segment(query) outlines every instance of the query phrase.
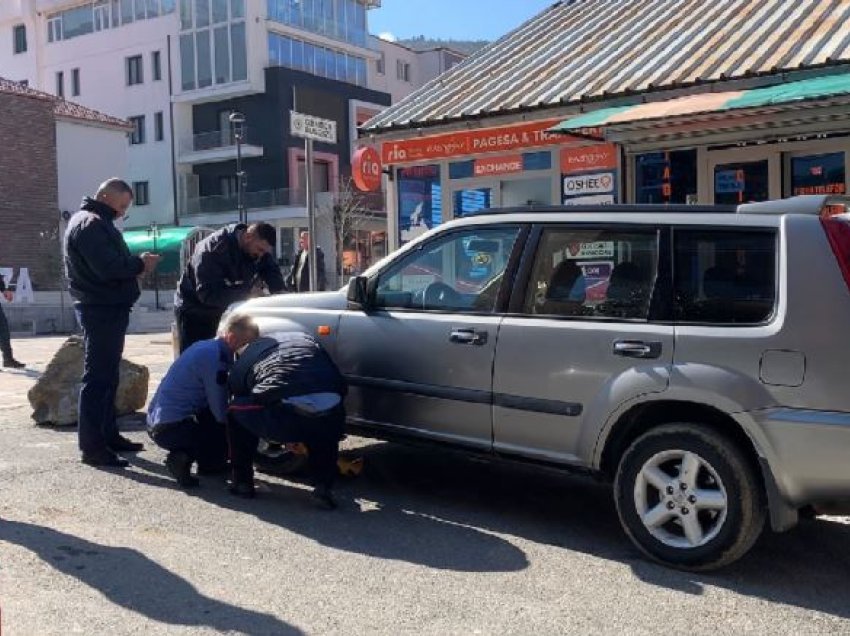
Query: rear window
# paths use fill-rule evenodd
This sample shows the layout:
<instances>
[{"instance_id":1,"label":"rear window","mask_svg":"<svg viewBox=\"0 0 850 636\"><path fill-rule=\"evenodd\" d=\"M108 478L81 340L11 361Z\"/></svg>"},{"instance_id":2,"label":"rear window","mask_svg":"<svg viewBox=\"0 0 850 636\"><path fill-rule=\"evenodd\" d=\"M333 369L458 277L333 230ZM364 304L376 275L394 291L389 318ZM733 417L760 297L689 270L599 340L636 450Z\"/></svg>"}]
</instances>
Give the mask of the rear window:
<instances>
[{"instance_id":1,"label":"rear window","mask_svg":"<svg viewBox=\"0 0 850 636\"><path fill-rule=\"evenodd\" d=\"M761 324L769 320L773 313L776 299L776 235L774 230L715 230L702 228L697 230L676 230L674 234L674 317L679 322L709 324Z\"/></svg>"}]
</instances>

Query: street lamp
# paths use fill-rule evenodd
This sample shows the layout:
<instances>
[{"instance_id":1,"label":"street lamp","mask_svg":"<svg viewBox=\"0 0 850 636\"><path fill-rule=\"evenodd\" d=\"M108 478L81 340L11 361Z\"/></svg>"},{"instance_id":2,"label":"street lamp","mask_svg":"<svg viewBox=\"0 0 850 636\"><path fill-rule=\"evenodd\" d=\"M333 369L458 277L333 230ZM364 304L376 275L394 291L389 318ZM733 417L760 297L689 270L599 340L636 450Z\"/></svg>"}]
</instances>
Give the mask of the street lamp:
<instances>
[{"instance_id":1,"label":"street lamp","mask_svg":"<svg viewBox=\"0 0 850 636\"><path fill-rule=\"evenodd\" d=\"M161 234L161 232L156 222L152 220L147 230L148 236L153 238L153 253L157 254L157 241ZM153 274L154 280L155 302L155 306L156 310L160 310L158 270L154 269Z\"/></svg>"},{"instance_id":2,"label":"street lamp","mask_svg":"<svg viewBox=\"0 0 850 636\"><path fill-rule=\"evenodd\" d=\"M228 118L232 128L237 148L237 170L236 174L237 178L237 204L239 223L247 223L247 212L244 205L244 191L245 175L242 169L241 149L244 133L245 116L241 112L235 111L230 114Z\"/></svg>"}]
</instances>

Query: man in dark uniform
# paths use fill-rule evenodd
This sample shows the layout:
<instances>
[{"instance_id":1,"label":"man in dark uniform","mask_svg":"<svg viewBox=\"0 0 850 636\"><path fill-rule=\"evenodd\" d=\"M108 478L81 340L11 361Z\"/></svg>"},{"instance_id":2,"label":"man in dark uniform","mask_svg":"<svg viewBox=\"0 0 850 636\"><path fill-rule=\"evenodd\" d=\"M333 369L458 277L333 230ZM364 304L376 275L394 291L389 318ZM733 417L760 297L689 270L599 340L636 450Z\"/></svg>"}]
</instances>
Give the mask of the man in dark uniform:
<instances>
[{"instance_id":1,"label":"man in dark uniform","mask_svg":"<svg viewBox=\"0 0 850 636\"><path fill-rule=\"evenodd\" d=\"M248 299L259 282L264 282L272 294L284 291L283 277L272 255L276 242L276 232L274 227L265 223L256 223L249 226L237 224L220 229L206 238L197 245L181 277L175 297L175 315L180 341L180 352L185 351L193 342L214 338L222 315L230 304Z\"/></svg>"},{"instance_id":2,"label":"man in dark uniform","mask_svg":"<svg viewBox=\"0 0 850 636\"><path fill-rule=\"evenodd\" d=\"M11 368L15 369L24 368L24 364L14 359L11 345L10 334L7 320L1 304L0 305L0 352L2 352L2 366L6 368ZM6 288L4 277L0 273L0 293L5 294Z\"/></svg>"},{"instance_id":3,"label":"man in dark uniform","mask_svg":"<svg viewBox=\"0 0 850 636\"><path fill-rule=\"evenodd\" d=\"M294 292L310 292L310 268L309 264L310 244L310 237L309 232L302 232L299 241L299 250L294 259L291 271L286 281L288 290ZM318 284L315 291L326 291L326 278L324 254L321 248L316 246L317 274Z\"/></svg>"},{"instance_id":4,"label":"man in dark uniform","mask_svg":"<svg viewBox=\"0 0 850 636\"><path fill-rule=\"evenodd\" d=\"M128 463L115 452L140 450L143 446L120 436L117 426L114 405L119 380L119 369L131 307L140 296L139 277L154 270L160 257L149 253L132 256L114 221L124 216L132 201L133 191L127 183L118 179L110 179L101 185L94 199L84 198L81 210L72 217L65 234L65 263L76 314L82 329L85 348L82 387L79 400L78 433L83 462L95 466L125 467Z\"/></svg>"},{"instance_id":5,"label":"man in dark uniform","mask_svg":"<svg viewBox=\"0 0 850 636\"><path fill-rule=\"evenodd\" d=\"M304 333L295 331L272 338L262 338L249 345L241 354L231 370L229 381L232 398L227 421L232 477L231 492L242 497L254 497L253 460L259 438L283 443L302 442L308 449L308 465L314 485L313 496L322 507L329 509L336 507L331 489L337 473L338 445L343 436L345 417L343 399L347 391L346 383L333 361L315 339Z\"/></svg>"}]
</instances>

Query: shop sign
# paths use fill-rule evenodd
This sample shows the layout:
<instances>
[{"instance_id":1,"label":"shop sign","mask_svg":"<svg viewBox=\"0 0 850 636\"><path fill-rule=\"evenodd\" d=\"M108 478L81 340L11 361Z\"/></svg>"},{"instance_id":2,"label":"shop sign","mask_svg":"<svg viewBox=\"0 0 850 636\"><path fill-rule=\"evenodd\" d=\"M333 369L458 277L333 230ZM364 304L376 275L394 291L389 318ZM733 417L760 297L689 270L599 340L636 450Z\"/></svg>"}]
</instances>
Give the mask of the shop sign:
<instances>
[{"instance_id":1,"label":"shop sign","mask_svg":"<svg viewBox=\"0 0 850 636\"><path fill-rule=\"evenodd\" d=\"M605 194L613 192L615 183L614 172L601 173L571 176L565 176L563 180L564 197L592 194Z\"/></svg>"},{"instance_id":2,"label":"shop sign","mask_svg":"<svg viewBox=\"0 0 850 636\"><path fill-rule=\"evenodd\" d=\"M476 159L474 165L474 177L482 177L509 174L523 172L523 157L520 155L509 155L490 158Z\"/></svg>"},{"instance_id":3,"label":"shop sign","mask_svg":"<svg viewBox=\"0 0 850 636\"><path fill-rule=\"evenodd\" d=\"M723 170L716 172L715 179L715 193L719 194L742 193L745 191L745 175L744 170L739 169L737 170Z\"/></svg>"},{"instance_id":4,"label":"shop sign","mask_svg":"<svg viewBox=\"0 0 850 636\"><path fill-rule=\"evenodd\" d=\"M352 159L352 178L357 188L362 191L367 192L372 192L380 190L382 179L382 167L379 153L372 146L365 146L358 149L355 153Z\"/></svg>"},{"instance_id":5,"label":"shop sign","mask_svg":"<svg viewBox=\"0 0 850 636\"><path fill-rule=\"evenodd\" d=\"M561 122L562 118L546 120L495 128L461 131L405 140L383 142L381 155L383 163L387 165L497 152L508 152L526 148L541 147L583 141L583 139L560 134L548 133L548 129Z\"/></svg>"},{"instance_id":6,"label":"shop sign","mask_svg":"<svg viewBox=\"0 0 850 636\"><path fill-rule=\"evenodd\" d=\"M594 195L566 198L562 201L564 205L611 205L615 203L615 196L612 194L605 194L603 195Z\"/></svg>"},{"instance_id":7,"label":"shop sign","mask_svg":"<svg viewBox=\"0 0 850 636\"><path fill-rule=\"evenodd\" d=\"M617 168L617 147L613 144L598 144L574 148L566 148L561 150L561 170L564 175L578 172L613 170Z\"/></svg>"},{"instance_id":8,"label":"shop sign","mask_svg":"<svg viewBox=\"0 0 850 636\"><path fill-rule=\"evenodd\" d=\"M829 184L806 186L798 186L793 189L793 193L795 196L800 195L840 195L846 193L846 187L844 183L829 183Z\"/></svg>"}]
</instances>

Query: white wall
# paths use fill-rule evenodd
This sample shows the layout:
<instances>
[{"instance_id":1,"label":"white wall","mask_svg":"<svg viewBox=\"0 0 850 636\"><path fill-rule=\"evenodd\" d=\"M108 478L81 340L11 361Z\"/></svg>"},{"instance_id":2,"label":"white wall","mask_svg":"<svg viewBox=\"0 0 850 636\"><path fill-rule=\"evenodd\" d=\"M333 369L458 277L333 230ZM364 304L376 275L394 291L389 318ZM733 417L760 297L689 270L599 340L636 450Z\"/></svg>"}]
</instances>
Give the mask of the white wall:
<instances>
[{"instance_id":1,"label":"white wall","mask_svg":"<svg viewBox=\"0 0 850 636\"><path fill-rule=\"evenodd\" d=\"M370 35L370 41L374 49L384 54L384 74L377 73L377 64L373 61L368 62L368 88L390 94L392 98L392 103L396 103L424 84L424 77L419 66L419 58L417 53L403 46ZM410 81L406 82L398 78L397 69L397 63L400 60L411 65Z\"/></svg>"},{"instance_id":2,"label":"white wall","mask_svg":"<svg viewBox=\"0 0 850 636\"><path fill-rule=\"evenodd\" d=\"M128 157L128 146L124 131L85 124L59 120L56 126L58 182L58 203L60 211L77 212L83 196L93 196L99 184L110 176L119 176L127 173ZM137 208L133 207L130 212L130 218L136 215Z\"/></svg>"},{"instance_id":3,"label":"white wall","mask_svg":"<svg viewBox=\"0 0 850 636\"><path fill-rule=\"evenodd\" d=\"M35 22L20 9L20 0L0 0L0 77L14 81L28 80L31 86L35 87L35 79L37 75L37 62ZM14 27L20 24L26 25L27 51L19 54L14 54Z\"/></svg>"}]
</instances>

